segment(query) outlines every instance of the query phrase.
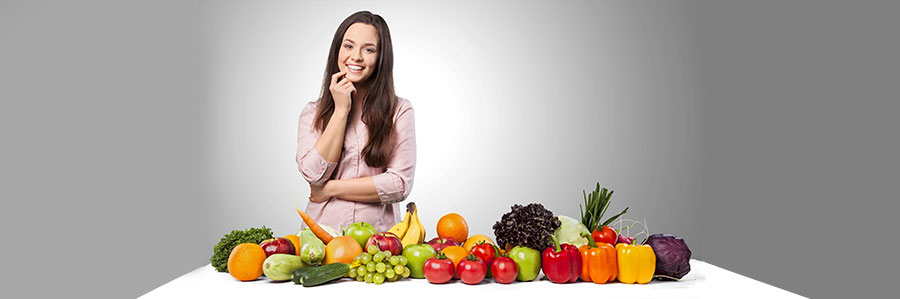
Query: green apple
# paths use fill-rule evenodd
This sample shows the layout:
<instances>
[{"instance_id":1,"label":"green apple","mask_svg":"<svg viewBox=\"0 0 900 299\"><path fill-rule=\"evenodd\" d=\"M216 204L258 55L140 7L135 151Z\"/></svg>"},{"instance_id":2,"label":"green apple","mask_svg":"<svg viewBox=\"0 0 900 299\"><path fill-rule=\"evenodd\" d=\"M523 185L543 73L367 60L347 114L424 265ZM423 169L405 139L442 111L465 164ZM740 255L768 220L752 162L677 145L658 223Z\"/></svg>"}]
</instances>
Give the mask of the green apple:
<instances>
[{"instance_id":1,"label":"green apple","mask_svg":"<svg viewBox=\"0 0 900 299\"><path fill-rule=\"evenodd\" d=\"M517 246L509 251L509 257L514 260L519 271L516 279L519 281L531 281L537 278L541 270L541 259L540 252L532 248L520 246Z\"/></svg>"},{"instance_id":2,"label":"green apple","mask_svg":"<svg viewBox=\"0 0 900 299\"><path fill-rule=\"evenodd\" d=\"M408 262L407 266L410 272L410 277L415 278L424 278L423 269L425 261L436 255L436 252L431 245L425 244L411 244L406 246L402 252L402 255L407 258Z\"/></svg>"},{"instance_id":3,"label":"green apple","mask_svg":"<svg viewBox=\"0 0 900 299\"><path fill-rule=\"evenodd\" d=\"M370 237L376 233L376 230L374 226L368 223L364 222L357 222L352 224L345 230L344 235L351 237L359 243L361 248L365 249L366 243Z\"/></svg>"}]
</instances>

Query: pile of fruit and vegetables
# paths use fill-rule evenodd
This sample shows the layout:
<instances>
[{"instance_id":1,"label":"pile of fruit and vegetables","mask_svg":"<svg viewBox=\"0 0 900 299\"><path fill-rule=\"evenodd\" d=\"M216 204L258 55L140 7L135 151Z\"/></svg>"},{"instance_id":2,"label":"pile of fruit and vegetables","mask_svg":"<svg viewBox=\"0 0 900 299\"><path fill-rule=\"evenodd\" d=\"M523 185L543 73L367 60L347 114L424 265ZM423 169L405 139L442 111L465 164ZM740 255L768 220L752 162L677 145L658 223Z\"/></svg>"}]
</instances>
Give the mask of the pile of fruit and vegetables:
<instances>
[{"instance_id":1,"label":"pile of fruit and vegetables","mask_svg":"<svg viewBox=\"0 0 900 299\"><path fill-rule=\"evenodd\" d=\"M404 220L384 232L378 232L372 224L357 222L340 231L318 224L301 210L294 207L307 227L295 234L276 238L267 226L230 231L214 247L210 265L220 272L227 272L238 281L254 281L264 276L271 281L291 281L306 288L344 279L376 284L412 279L425 279L430 283L441 284L456 280L465 284L526 282L538 280L540 274L553 283L591 282L597 284L617 282L628 284L646 284L653 280L679 280L690 271L691 252L683 238L668 234L650 234L645 223L620 217L628 212L627 207L616 214L606 217L613 191L601 187L599 182L591 193L583 192L580 219L555 214L537 202L524 205L515 204L492 227L496 242L489 236L478 234L470 236L467 222L460 214L451 213L439 218L436 229L437 236L425 242L426 231L420 221L415 203L408 203ZM629 233L639 225L644 229L633 235ZM645 238L642 243L635 240L642 234Z\"/></svg>"}]
</instances>

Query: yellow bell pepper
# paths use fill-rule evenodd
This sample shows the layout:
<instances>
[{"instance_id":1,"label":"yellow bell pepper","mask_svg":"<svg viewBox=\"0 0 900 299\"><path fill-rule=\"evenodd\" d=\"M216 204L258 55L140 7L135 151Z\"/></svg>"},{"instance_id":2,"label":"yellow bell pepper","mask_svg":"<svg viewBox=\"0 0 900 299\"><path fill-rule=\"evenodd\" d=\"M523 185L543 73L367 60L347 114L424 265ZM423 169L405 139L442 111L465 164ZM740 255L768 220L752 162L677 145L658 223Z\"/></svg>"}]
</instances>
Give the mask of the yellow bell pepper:
<instances>
[{"instance_id":1,"label":"yellow bell pepper","mask_svg":"<svg viewBox=\"0 0 900 299\"><path fill-rule=\"evenodd\" d=\"M618 280L623 283L632 284L636 282L641 284L645 284L651 281L655 272L656 258L654 251L649 245L633 245L620 243L615 246L617 254L618 268Z\"/></svg>"}]
</instances>

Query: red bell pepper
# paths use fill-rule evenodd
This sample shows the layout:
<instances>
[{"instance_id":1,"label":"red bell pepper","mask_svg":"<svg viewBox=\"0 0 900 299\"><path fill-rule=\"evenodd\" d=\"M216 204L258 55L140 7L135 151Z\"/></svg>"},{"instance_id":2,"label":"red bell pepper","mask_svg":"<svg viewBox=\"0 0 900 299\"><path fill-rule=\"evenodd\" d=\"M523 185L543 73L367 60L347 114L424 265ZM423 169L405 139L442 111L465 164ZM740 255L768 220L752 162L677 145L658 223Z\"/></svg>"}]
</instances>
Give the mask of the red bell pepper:
<instances>
[{"instance_id":1,"label":"red bell pepper","mask_svg":"<svg viewBox=\"0 0 900 299\"><path fill-rule=\"evenodd\" d=\"M577 248L574 255L570 247L563 249L555 236L550 235L554 242L555 247L549 247L544 250L542 254L542 269L544 273L551 282L560 283L574 282L580 273L580 267L574 267L578 264L573 260L578 259L580 263L580 257L577 253Z\"/></svg>"},{"instance_id":2,"label":"red bell pepper","mask_svg":"<svg viewBox=\"0 0 900 299\"><path fill-rule=\"evenodd\" d=\"M570 244L561 244L561 249L570 251L573 273L568 282L575 282L578 280L582 267L582 258L577 246Z\"/></svg>"}]
</instances>

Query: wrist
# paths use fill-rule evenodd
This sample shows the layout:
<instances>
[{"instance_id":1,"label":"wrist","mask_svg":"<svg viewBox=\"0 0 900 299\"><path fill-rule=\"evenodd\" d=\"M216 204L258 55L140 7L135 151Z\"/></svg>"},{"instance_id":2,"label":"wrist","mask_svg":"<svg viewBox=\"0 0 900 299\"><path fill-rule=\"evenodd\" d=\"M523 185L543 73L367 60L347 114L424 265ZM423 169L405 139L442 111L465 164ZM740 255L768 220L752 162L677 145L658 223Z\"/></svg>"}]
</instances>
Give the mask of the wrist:
<instances>
[{"instance_id":1,"label":"wrist","mask_svg":"<svg viewBox=\"0 0 900 299\"><path fill-rule=\"evenodd\" d=\"M337 196L337 194L336 189L337 191L336 185L338 184L338 180L331 180L327 181L322 190L326 198L332 198Z\"/></svg>"},{"instance_id":2,"label":"wrist","mask_svg":"<svg viewBox=\"0 0 900 299\"><path fill-rule=\"evenodd\" d=\"M350 107L349 106L343 107L345 106L340 106L336 105L332 116L340 116L344 117L348 116L350 111Z\"/></svg>"}]
</instances>

